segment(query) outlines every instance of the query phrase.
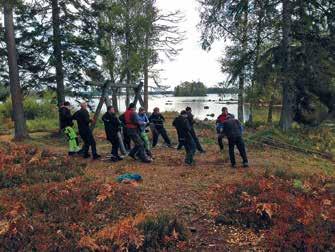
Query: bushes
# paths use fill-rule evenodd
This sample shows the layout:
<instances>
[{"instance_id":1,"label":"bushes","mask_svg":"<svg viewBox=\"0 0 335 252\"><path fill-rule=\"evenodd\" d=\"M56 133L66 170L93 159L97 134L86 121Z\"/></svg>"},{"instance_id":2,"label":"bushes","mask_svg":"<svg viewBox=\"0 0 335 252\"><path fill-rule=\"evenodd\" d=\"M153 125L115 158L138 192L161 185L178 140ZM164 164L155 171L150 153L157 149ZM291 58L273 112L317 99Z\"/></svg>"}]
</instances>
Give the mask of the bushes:
<instances>
[{"instance_id":1,"label":"bushes","mask_svg":"<svg viewBox=\"0 0 335 252\"><path fill-rule=\"evenodd\" d=\"M106 183L83 178L76 178L60 183L53 183L24 187L6 194L0 196L0 205L4 206L1 217L2 222L0 236L0 250L11 251L75 251L83 244L82 237L89 237L103 229L111 223L116 223L125 216L135 216L141 209L141 202L135 188L114 183Z\"/></svg>"},{"instance_id":2,"label":"bushes","mask_svg":"<svg viewBox=\"0 0 335 252\"><path fill-rule=\"evenodd\" d=\"M258 131L250 137L246 139L247 142L260 144L264 142L265 143L271 141L280 145L285 145L292 148L296 147L302 149L316 151L318 152L331 153L335 154L335 130L329 127L321 126L317 128L296 128L286 132L285 133L280 130L276 128L272 128Z\"/></svg>"},{"instance_id":3,"label":"bushes","mask_svg":"<svg viewBox=\"0 0 335 252\"><path fill-rule=\"evenodd\" d=\"M29 132L47 132L57 130L59 122L57 117L53 118L48 118L42 117L44 118L37 118L33 120L29 120L27 121L27 125Z\"/></svg>"},{"instance_id":4,"label":"bushes","mask_svg":"<svg viewBox=\"0 0 335 252\"><path fill-rule=\"evenodd\" d=\"M143 222L138 225L138 228L143 232L144 238L142 246L143 250L150 250L155 251L163 249L173 249L175 250L180 242L185 242L187 239L187 232L185 228L181 222L175 217L165 214L161 214L155 217L147 217Z\"/></svg>"},{"instance_id":5,"label":"bushes","mask_svg":"<svg viewBox=\"0 0 335 252\"><path fill-rule=\"evenodd\" d=\"M175 217L164 214L160 214L156 216L147 216L140 214L133 217L129 217L122 219L115 224L109 225L90 237L88 236L83 237L79 242L79 249L87 249L91 251L97 250L108 251L175 251L185 249L186 245L187 235L186 230L183 225Z\"/></svg>"},{"instance_id":6,"label":"bushes","mask_svg":"<svg viewBox=\"0 0 335 252\"><path fill-rule=\"evenodd\" d=\"M36 96L27 96L29 97L25 97L23 105L24 105L25 116L27 120L33 120L37 118L57 118L57 106L47 99L43 99ZM1 104L0 109L0 115L1 113L4 118L11 118L12 116L12 108L11 99L7 99L5 103Z\"/></svg>"},{"instance_id":7,"label":"bushes","mask_svg":"<svg viewBox=\"0 0 335 252\"><path fill-rule=\"evenodd\" d=\"M82 175L86 165L85 163L76 163L72 160L62 157L56 157L46 151L41 151L31 146L24 146L8 145L0 150L0 189L5 188L17 187L22 184L27 184L46 183L54 181L64 181L73 177Z\"/></svg>"},{"instance_id":8,"label":"bushes","mask_svg":"<svg viewBox=\"0 0 335 252\"><path fill-rule=\"evenodd\" d=\"M27 125L29 132L46 131L54 130L58 128L58 112L57 105L53 103L51 99L47 97L46 98L42 98L35 96L29 96L24 98L24 106L25 116L27 120ZM5 126L5 128L13 128L13 122L11 121L12 113L12 107L11 100L7 99L6 103L0 104L0 116L1 126Z\"/></svg>"},{"instance_id":9,"label":"bushes","mask_svg":"<svg viewBox=\"0 0 335 252\"><path fill-rule=\"evenodd\" d=\"M246 228L252 228L258 231L265 233L265 245L271 250L296 251L330 251L335 249L335 212L333 208L333 204L335 197L326 187L331 179L319 178L302 181L295 179L284 179L274 176L267 177L260 177L224 186L219 186L213 190L212 198L216 215L216 222L228 225L237 225Z\"/></svg>"}]
</instances>

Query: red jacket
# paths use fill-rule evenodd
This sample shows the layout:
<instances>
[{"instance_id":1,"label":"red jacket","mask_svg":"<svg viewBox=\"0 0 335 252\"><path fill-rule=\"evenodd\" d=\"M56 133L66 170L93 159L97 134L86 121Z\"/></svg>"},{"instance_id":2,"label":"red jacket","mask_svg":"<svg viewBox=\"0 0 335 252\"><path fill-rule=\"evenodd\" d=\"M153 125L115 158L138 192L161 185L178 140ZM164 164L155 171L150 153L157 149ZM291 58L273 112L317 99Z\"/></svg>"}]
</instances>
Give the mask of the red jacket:
<instances>
[{"instance_id":1,"label":"red jacket","mask_svg":"<svg viewBox=\"0 0 335 252\"><path fill-rule=\"evenodd\" d=\"M221 114L217 119L216 122L217 124L221 124L225 122L228 118L234 118L234 115L227 113L229 114L225 115Z\"/></svg>"},{"instance_id":2,"label":"red jacket","mask_svg":"<svg viewBox=\"0 0 335 252\"><path fill-rule=\"evenodd\" d=\"M138 124L136 122L136 113L130 109L127 109L124 116L125 120L125 124L126 128L135 129L139 128L138 127Z\"/></svg>"}]
</instances>

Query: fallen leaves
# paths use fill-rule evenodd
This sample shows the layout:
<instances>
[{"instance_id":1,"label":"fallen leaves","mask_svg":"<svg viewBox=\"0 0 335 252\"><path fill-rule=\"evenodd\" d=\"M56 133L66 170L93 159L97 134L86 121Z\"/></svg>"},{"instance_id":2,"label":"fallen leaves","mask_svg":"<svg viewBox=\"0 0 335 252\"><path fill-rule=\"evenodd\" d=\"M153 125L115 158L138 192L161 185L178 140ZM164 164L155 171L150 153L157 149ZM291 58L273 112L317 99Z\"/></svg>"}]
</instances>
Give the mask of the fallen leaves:
<instances>
[{"instance_id":1,"label":"fallen leaves","mask_svg":"<svg viewBox=\"0 0 335 252\"><path fill-rule=\"evenodd\" d=\"M0 220L0 236L3 235L9 231L10 223L10 222L6 220L2 220L1 222Z\"/></svg>"},{"instance_id":2,"label":"fallen leaves","mask_svg":"<svg viewBox=\"0 0 335 252\"><path fill-rule=\"evenodd\" d=\"M270 250L275 250L280 249L291 250L294 248L305 249L316 248L320 250L327 248L335 249L335 245L332 238L334 235L331 227L335 227L335 211L333 204L335 195L328 191L326 186L329 182L330 178L320 178L319 180L314 176L312 179L303 181L290 179L283 179L274 176L258 177L245 180L239 183L224 185L221 187L213 186L211 199L214 203L214 207L211 211L222 218L216 223L221 223L227 225L234 225L246 228L252 228L256 230L266 230L266 244Z\"/></svg>"},{"instance_id":3,"label":"fallen leaves","mask_svg":"<svg viewBox=\"0 0 335 252\"><path fill-rule=\"evenodd\" d=\"M273 219L272 218L274 214L279 211L279 207L278 204L274 203L259 203L261 204L257 204L257 206L256 213L260 215L267 215L269 219Z\"/></svg>"}]
</instances>

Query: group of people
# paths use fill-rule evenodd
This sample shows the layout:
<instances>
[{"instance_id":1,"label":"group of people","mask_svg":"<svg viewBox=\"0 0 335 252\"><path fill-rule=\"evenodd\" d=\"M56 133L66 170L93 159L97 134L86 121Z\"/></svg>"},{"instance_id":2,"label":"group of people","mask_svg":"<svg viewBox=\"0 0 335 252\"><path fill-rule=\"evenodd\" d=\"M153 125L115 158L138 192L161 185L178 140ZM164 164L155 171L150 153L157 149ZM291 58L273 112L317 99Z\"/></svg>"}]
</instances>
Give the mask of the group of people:
<instances>
[{"instance_id":1,"label":"group of people","mask_svg":"<svg viewBox=\"0 0 335 252\"><path fill-rule=\"evenodd\" d=\"M107 140L111 142L112 146L110 161L117 162L123 160L122 154L145 163L149 163L153 161L152 149L157 145L159 136L162 136L166 146L172 148L172 144L164 125L165 119L158 108L154 109L152 114L148 116L144 108L141 107L137 112L135 104L131 103L126 110L121 116L117 116L115 109L111 106L107 106L107 112L101 117L104 124ZM92 156L93 160L102 157L97 153L95 140L90 125L95 122L91 119L85 102L80 104L80 109L72 115L69 102L65 102L60 108L60 119L61 127L68 138L69 148L69 155L79 154L85 158L90 158L89 150L91 147ZM236 145L243 160L243 166L248 168L248 161L244 143L242 136L243 129L241 124L233 115L228 113L228 109L224 107L221 114L217 119L216 124L216 128L218 136L218 145L222 151L224 147L223 142L224 135L228 138L229 154L232 167L236 167L236 163L234 151ZM176 129L178 137L178 150L184 148L186 153L185 162L188 165L194 165L194 156L196 152L205 153L194 129L195 119L189 106L174 119L172 124ZM84 143L82 148L79 147L79 143L77 135L73 127L73 120L77 121L79 134ZM149 136L150 130L152 133L152 143Z\"/></svg>"}]
</instances>

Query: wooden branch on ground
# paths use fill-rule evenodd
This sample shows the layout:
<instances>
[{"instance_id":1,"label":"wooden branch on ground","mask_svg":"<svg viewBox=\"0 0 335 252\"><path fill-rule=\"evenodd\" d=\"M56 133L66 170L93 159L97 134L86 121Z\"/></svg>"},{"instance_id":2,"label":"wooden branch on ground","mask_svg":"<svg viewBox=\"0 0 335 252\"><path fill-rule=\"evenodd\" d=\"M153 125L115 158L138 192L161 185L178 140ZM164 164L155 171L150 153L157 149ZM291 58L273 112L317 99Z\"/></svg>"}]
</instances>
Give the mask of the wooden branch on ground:
<instances>
[{"instance_id":1,"label":"wooden branch on ground","mask_svg":"<svg viewBox=\"0 0 335 252\"><path fill-rule=\"evenodd\" d=\"M274 147L282 149L294 150L295 151L307 154L316 155L320 156L324 158L332 160L333 159L333 155L330 153L325 153L313 150L295 146L290 144L278 141L270 138L264 137L262 137L262 139L261 143Z\"/></svg>"}]
</instances>

